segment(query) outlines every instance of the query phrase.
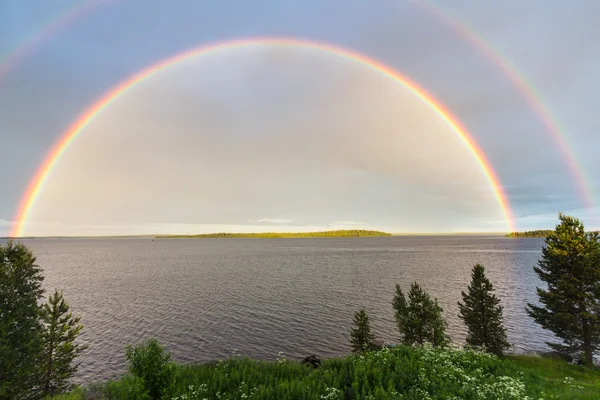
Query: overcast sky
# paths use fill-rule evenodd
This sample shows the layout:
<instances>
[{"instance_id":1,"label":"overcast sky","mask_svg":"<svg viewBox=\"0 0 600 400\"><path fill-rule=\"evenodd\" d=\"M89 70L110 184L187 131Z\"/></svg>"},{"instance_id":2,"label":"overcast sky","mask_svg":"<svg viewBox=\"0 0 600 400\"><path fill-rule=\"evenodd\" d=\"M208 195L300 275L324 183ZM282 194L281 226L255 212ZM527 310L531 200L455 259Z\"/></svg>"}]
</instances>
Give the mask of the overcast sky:
<instances>
[{"instance_id":1,"label":"overcast sky","mask_svg":"<svg viewBox=\"0 0 600 400\"><path fill-rule=\"evenodd\" d=\"M156 75L117 100L84 130L58 163L34 207L25 235L76 235L229 231L302 230L355 227L404 232L505 231L506 223L483 172L456 134L406 88L364 66L320 50L259 45L191 58ZM423 7L402 0L208 1L126 1L24 0L0 3L0 169L0 235L8 233L25 188L49 150L73 120L106 91L135 72L181 51L221 41L256 36L283 36L330 43L376 58L412 79L443 103L466 127L488 157L506 191L519 229L553 227L559 210L581 216L589 227L600 227L600 208L588 209L562 152L536 113L499 67L457 32ZM596 198L600 193L600 125L597 114L600 85L600 51L594 41L600 34L595 18L600 14L599 2L519 1L488 2L481 6L459 0L431 3L465 23L522 72L559 124L586 176L588 188Z\"/></svg>"}]
</instances>

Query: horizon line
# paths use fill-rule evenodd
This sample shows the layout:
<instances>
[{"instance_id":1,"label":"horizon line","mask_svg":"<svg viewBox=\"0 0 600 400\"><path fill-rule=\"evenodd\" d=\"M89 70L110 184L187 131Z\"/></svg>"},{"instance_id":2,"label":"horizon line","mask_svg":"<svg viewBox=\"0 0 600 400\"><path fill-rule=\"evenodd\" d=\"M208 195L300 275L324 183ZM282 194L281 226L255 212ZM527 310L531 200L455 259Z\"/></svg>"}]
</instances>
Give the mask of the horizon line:
<instances>
[{"instance_id":1,"label":"horizon line","mask_svg":"<svg viewBox=\"0 0 600 400\"><path fill-rule=\"evenodd\" d=\"M328 230L309 232L279 232L275 231L269 232L219 232L188 234L140 234L118 235L51 235L29 236L0 236L0 239L5 240L38 239L70 239L93 238L149 238L158 239L176 236L184 238L187 237L223 234L241 235L262 234L295 234L318 233L341 231L338 229L334 230ZM394 236L440 236L463 235L504 235L514 232L496 231L476 231L446 232L441 231L421 232L394 232L394 233L379 231ZM529 232L527 231L514 231L517 232ZM344 232L349 230L340 230ZM373 238L378 236L369 236ZM353 236L345 236L350 238ZM374 231L372 230L364 230L367 231ZM357 238L361 236L354 236Z\"/></svg>"}]
</instances>

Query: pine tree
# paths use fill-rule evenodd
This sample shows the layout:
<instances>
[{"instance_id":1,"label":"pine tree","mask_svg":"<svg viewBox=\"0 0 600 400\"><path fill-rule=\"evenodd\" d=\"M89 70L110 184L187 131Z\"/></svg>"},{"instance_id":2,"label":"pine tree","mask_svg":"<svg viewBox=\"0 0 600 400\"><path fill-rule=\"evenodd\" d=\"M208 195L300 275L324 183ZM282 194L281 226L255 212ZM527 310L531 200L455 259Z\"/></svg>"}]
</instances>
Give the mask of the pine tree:
<instances>
[{"instance_id":1,"label":"pine tree","mask_svg":"<svg viewBox=\"0 0 600 400\"><path fill-rule=\"evenodd\" d=\"M435 347L442 347L448 344L449 339L445 332L446 323L442 316L443 309L439 305L436 299L432 300L430 296L414 281L409 292L407 301L399 285L396 285L396 293L393 302L394 311L401 342L406 345L423 345L428 343Z\"/></svg>"},{"instance_id":2,"label":"pine tree","mask_svg":"<svg viewBox=\"0 0 600 400\"><path fill-rule=\"evenodd\" d=\"M542 250L542 258L534 269L540 279L547 284L547 289L537 288L540 305L527 304L527 313L545 329L551 330L558 338L562 339L563 344L547 343L551 348L566 354L584 353L585 361L588 365L593 365L593 355L600 350L600 243L597 233L586 233L583 224L579 219L559 213L560 224L545 238L545 246Z\"/></svg>"},{"instance_id":3,"label":"pine tree","mask_svg":"<svg viewBox=\"0 0 600 400\"><path fill-rule=\"evenodd\" d=\"M43 293L42 284L43 278L40 267L35 264L36 260L32 253L22 244L15 244L10 241L5 246L0 245L0 399L17 399L30 397L38 386L39 380L39 363L42 350L42 326L39 319L40 308L38 302L42 297Z\"/></svg>"},{"instance_id":4,"label":"pine tree","mask_svg":"<svg viewBox=\"0 0 600 400\"><path fill-rule=\"evenodd\" d=\"M466 341L468 345L482 348L486 351L501 356L510 346L507 340L506 333L503 323L503 309L500 305L500 300L493 293L494 289L492 284L485 275L485 269L481 264L476 264L472 270L472 279L468 289L468 294L462 292L463 303L458 302L460 312L459 313L460 318L464 321L467 326L468 330Z\"/></svg>"},{"instance_id":5,"label":"pine tree","mask_svg":"<svg viewBox=\"0 0 600 400\"><path fill-rule=\"evenodd\" d=\"M354 326L351 330L350 335L350 344L351 342L353 352L363 352L374 348L375 335L372 333L368 316L364 308L363 308L354 314Z\"/></svg>"},{"instance_id":6,"label":"pine tree","mask_svg":"<svg viewBox=\"0 0 600 400\"><path fill-rule=\"evenodd\" d=\"M74 317L63 297L62 292L56 291L43 306L41 315L45 327L44 340L43 381L42 390L45 395L56 395L72 388L68 381L77 370L78 365L74 363L75 358L88 346L74 343L83 328L83 324L80 324L81 316Z\"/></svg>"}]
</instances>

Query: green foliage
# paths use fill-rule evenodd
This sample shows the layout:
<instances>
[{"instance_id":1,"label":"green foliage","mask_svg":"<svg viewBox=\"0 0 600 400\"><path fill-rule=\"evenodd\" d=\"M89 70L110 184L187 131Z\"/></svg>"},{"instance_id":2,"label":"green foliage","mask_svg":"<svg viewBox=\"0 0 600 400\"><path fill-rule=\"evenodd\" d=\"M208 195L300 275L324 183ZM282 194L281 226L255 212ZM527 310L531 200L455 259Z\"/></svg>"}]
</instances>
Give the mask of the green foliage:
<instances>
[{"instance_id":1,"label":"green foliage","mask_svg":"<svg viewBox=\"0 0 600 400\"><path fill-rule=\"evenodd\" d=\"M5 246L0 245L0 399L14 399L29 398L35 394L40 375L40 357L42 350L42 326L39 319L39 309L38 302L42 297L43 293L42 284L43 278L40 267L35 264L36 260L32 253L22 244L15 244L10 241Z\"/></svg>"},{"instance_id":2,"label":"green foliage","mask_svg":"<svg viewBox=\"0 0 600 400\"><path fill-rule=\"evenodd\" d=\"M77 370L78 365L74 363L75 358L88 347L74 342L84 327L80 323L81 317L74 317L63 297L62 292L56 291L43 306L41 315L45 328L44 336L43 381L42 388L44 395L60 393L72 388L68 381Z\"/></svg>"},{"instance_id":3,"label":"green foliage","mask_svg":"<svg viewBox=\"0 0 600 400\"><path fill-rule=\"evenodd\" d=\"M149 399L156 400L169 398L172 392L176 377L176 369L175 365L171 360L171 355L160 344L156 339L151 339L134 347L130 346L127 347L126 355L129 362L129 371L135 379L133 387L135 399Z\"/></svg>"},{"instance_id":4,"label":"green foliage","mask_svg":"<svg viewBox=\"0 0 600 400\"><path fill-rule=\"evenodd\" d=\"M354 326L350 332L350 341L353 352L362 352L373 349L374 345L375 335L372 333L368 316L364 308L363 308L354 314Z\"/></svg>"},{"instance_id":5,"label":"green foliage","mask_svg":"<svg viewBox=\"0 0 600 400\"><path fill-rule=\"evenodd\" d=\"M191 235L169 235L157 236L157 238L316 238L339 237L369 237L392 236L390 233L370 230L336 230L332 231L313 232L283 233L272 232L264 233L218 233Z\"/></svg>"},{"instance_id":6,"label":"green foliage","mask_svg":"<svg viewBox=\"0 0 600 400\"><path fill-rule=\"evenodd\" d=\"M424 399L503 400L573 399L588 400L600 398L600 371L576 366L553 360L524 356L502 359L487 353L446 349L436 349L426 346L418 348L401 347L357 354L342 358L324 360L320 368L312 369L293 361L269 362L236 357L214 363L176 366L179 372L171 400L236 399L320 400L327 399L420 400ZM133 400L132 387L136 382L130 375L118 381L112 381L84 391L77 391L70 397L54 398L64 400L80 400L85 398Z\"/></svg>"},{"instance_id":7,"label":"green foliage","mask_svg":"<svg viewBox=\"0 0 600 400\"><path fill-rule=\"evenodd\" d=\"M449 339L445 332L446 323L442 316L443 309L439 305L436 299L432 300L428 293L423 290L415 281L411 286L408 296L408 302L399 285L396 283L396 292L393 302L394 311L401 342L406 345L417 345L421 346L428 343L435 347L443 347L449 343Z\"/></svg>"},{"instance_id":8,"label":"green foliage","mask_svg":"<svg viewBox=\"0 0 600 400\"><path fill-rule=\"evenodd\" d=\"M547 343L556 350L568 354L584 353L587 365L593 365L593 354L599 352L600 342L600 244L597 233L586 233L582 221L560 213L559 217L560 221L555 230L548 235L545 241L546 246L542 250L542 258L534 269L540 279L547 284L547 289L538 288L537 292L541 306L528 304L527 311L530 316L545 329L551 330L558 338L562 339L562 344Z\"/></svg>"},{"instance_id":9,"label":"green foliage","mask_svg":"<svg viewBox=\"0 0 600 400\"><path fill-rule=\"evenodd\" d=\"M468 329L466 341L469 346L480 347L486 351L500 356L510 347L503 324L503 310L499 300L493 293L494 289L492 284L485 275L485 270L482 265L476 264L472 270L472 277L471 282L468 288L468 293L462 292L463 303L459 302L459 316L465 323Z\"/></svg>"}]
</instances>

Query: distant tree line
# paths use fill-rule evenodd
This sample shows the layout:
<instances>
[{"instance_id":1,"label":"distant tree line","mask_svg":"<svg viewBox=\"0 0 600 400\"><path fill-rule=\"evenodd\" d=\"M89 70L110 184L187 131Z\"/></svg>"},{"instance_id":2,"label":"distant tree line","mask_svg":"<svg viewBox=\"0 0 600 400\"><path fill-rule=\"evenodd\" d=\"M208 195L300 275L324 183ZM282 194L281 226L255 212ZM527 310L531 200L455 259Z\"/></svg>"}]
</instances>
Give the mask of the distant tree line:
<instances>
[{"instance_id":1,"label":"distant tree line","mask_svg":"<svg viewBox=\"0 0 600 400\"><path fill-rule=\"evenodd\" d=\"M552 230L531 230L533 231L515 232L511 232L505 235L505 237L512 238L545 238L549 235L555 231ZM590 233L598 233L598 231L593 231Z\"/></svg>"},{"instance_id":2,"label":"distant tree line","mask_svg":"<svg viewBox=\"0 0 600 400\"><path fill-rule=\"evenodd\" d=\"M309 232L299 232L295 233L291 232L287 233L283 232L249 233L217 233L190 235L164 235L156 236L156 238L315 238L338 237L372 237L393 236L389 233L372 230L331 230L333 231Z\"/></svg>"},{"instance_id":3,"label":"distant tree line","mask_svg":"<svg viewBox=\"0 0 600 400\"><path fill-rule=\"evenodd\" d=\"M600 353L600 242L598 232L586 232L583 223L576 218L559 213L560 222L553 231L535 231L547 232L541 258L534 269L540 280L546 283L546 288L537 288L539 304L527 304L526 312L544 329L551 330L563 343L546 343L563 356L576 357L583 363L592 367L594 355ZM485 275L485 268L478 263L472 269L471 280L466 293L462 292L462 300L459 304L459 316L467 327L466 344L500 356L510 347L503 324L503 309L494 293L493 285ZM421 346L427 343L435 347L442 347L449 344L449 339L445 332L446 324L436 298L432 299L426 291L414 281L406 298L398 284L392 304L395 314L400 343ZM364 308L356 312L350 338L353 351L362 352L375 347L375 336L372 332L368 315Z\"/></svg>"}]
</instances>

